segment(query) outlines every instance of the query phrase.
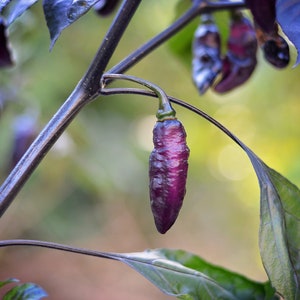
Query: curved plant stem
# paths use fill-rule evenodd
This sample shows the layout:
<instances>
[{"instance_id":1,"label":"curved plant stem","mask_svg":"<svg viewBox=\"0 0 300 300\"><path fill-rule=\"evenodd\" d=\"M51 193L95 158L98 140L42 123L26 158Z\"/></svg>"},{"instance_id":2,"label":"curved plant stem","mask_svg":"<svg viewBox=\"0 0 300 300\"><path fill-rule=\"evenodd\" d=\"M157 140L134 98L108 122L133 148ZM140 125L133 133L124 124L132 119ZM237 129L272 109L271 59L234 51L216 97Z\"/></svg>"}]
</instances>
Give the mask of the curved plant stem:
<instances>
[{"instance_id":1,"label":"curved plant stem","mask_svg":"<svg viewBox=\"0 0 300 300\"><path fill-rule=\"evenodd\" d=\"M219 129L222 131L229 137L244 150L245 150L249 151L250 149L239 139L230 131L228 129L215 119L200 109L184 101L174 97L167 95L170 102L174 103L183 107L193 112L202 117L214 125ZM133 88L104 88L106 89L102 89L101 93L104 95L127 94L135 94L147 96L156 97L156 94L153 92L141 89Z\"/></svg>"},{"instance_id":2,"label":"curved plant stem","mask_svg":"<svg viewBox=\"0 0 300 300\"><path fill-rule=\"evenodd\" d=\"M110 79L118 79L131 81L142 85L148 88L154 92L158 98L159 100L159 108L157 114L157 118L162 121L166 118L175 118L176 113L174 109L172 107L168 97L162 88L161 88L155 84L146 80L134 76L119 74L104 74L101 81L101 89L102 89L106 86L106 82Z\"/></svg>"}]
</instances>

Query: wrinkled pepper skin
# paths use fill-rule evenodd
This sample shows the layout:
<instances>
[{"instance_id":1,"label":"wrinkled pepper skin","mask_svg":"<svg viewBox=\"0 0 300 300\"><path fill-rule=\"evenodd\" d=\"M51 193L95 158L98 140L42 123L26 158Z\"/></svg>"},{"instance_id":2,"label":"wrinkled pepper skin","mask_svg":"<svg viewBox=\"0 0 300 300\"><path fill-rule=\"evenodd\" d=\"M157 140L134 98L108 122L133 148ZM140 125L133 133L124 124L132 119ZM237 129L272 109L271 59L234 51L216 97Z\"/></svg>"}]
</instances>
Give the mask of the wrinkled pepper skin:
<instances>
[{"instance_id":1,"label":"wrinkled pepper skin","mask_svg":"<svg viewBox=\"0 0 300 300\"><path fill-rule=\"evenodd\" d=\"M220 56L221 48L221 40L220 35L218 29L216 25L213 21L213 19L211 19L205 23L199 25L194 35L193 48L192 74L193 80L198 89L200 94L204 94L207 90L212 84L217 76L222 70L222 60Z\"/></svg>"},{"instance_id":2,"label":"wrinkled pepper skin","mask_svg":"<svg viewBox=\"0 0 300 300\"><path fill-rule=\"evenodd\" d=\"M186 190L186 182L188 170L188 165L189 149L186 143L186 133L182 124L176 119L168 119L157 122L153 130L153 137L154 149L150 155L149 164L149 175L150 181L149 185L150 191L150 199L151 207L155 222L158 231L163 234L167 232L176 220L182 205Z\"/></svg>"},{"instance_id":3,"label":"wrinkled pepper skin","mask_svg":"<svg viewBox=\"0 0 300 300\"><path fill-rule=\"evenodd\" d=\"M250 21L246 18L241 16L241 17L233 20L230 27L230 34L227 43L227 47L228 49L226 55L223 60L222 76L219 82L214 86L214 90L219 93L225 93L241 85L249 79L255 69L257 62L256 54L257 52L257 40L255 31Z\"/></svg>"}]
</instances>

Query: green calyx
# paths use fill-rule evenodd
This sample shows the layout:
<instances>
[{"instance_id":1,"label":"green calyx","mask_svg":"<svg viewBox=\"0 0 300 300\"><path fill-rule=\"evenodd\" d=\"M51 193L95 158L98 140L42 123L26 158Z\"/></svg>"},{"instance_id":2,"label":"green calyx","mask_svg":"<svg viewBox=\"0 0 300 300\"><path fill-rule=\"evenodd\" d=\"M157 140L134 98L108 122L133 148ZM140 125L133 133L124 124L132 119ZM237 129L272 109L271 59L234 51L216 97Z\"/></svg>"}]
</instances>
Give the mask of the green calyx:
<instances>
[{"instance_id":1,"label":"green calyx","mask_svg":"<svg viewBox=\"0 0 300 300\"><path fill-rule=\"evenodd\" d=\"M162 121L166 119L171 119L175 118L176 114L176 112L171 105L171 104L168 97L164 91L161 88L157 87L155 90L154 90L158 96L159 100L159 108L156 114L158 121Z\"/></svg>"},{"instance_id":2,"label":"green calyx","mask_svg":"<svg viewBox=\"0 0 300 300\"><path fill-rule=\"evenodd\" d=\"M157 120L159 121L163 121L167 119L175 119L176 117L176 113L175 111L171 106L170 109L168 109L162 108L164 109L159 108L156 114Z\"/></svg>"}]
</instances>

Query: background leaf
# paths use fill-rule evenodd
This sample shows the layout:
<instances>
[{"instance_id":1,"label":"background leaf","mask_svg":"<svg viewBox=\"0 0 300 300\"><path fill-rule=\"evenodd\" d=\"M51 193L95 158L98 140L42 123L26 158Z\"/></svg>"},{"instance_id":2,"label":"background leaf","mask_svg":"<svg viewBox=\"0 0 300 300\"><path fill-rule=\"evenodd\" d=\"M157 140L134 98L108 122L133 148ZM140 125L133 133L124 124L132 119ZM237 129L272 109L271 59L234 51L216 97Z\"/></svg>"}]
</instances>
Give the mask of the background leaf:
<instances>
[{"instance_id":1,"label":"background leaf","mask_svg":"<svg viewBox=\"0 0 300 300\"><path fill-rule=\"evenodd\" d=\"M12 23L27 10L34 4L39 0L12 0L14 1L9 1L8 5L5 8L5 18L8 26Z\"/></svg>"},{"instance_id":2,"label":"background leaf","mask_svg":"<svg viewBox=\"0 0 300 300\"><path fill-rule=\"evenodd\" d=\"M38 300L47 297L47 293L39 286L35 284L31 283L24 283L24 284L16 286L13 288L8 292L7 292L3 298L3 300Z\"/></svg>"},{"instance_id":3,"label":"background leaf","mask_svg":"<svg viewBox=\"0 0 300 300\"><path fill-rule=\"evenodd\" d=\"M0 281L0 288L6 285L6 284L18 282L19 280L14 278L10 278L4 281Z\"/></svg>"},{"instance_id":4,"label":"background leaf","mask_svg":"<svg viewBox=\"0 0 300 300\"><path fill-rule=\"evenodd\" d=\"M67 15L69 19L73 22L75 21L88 11L95 3L99 1L100 0L73 0L72 4L71 5L68 10Z\"/></svg>"},{"instance_id":5,"label":"background leaf","mask_svg":"<svg viewBox=\"0 0 300 300\"><path fill-rule=\"evenodd\" d=\"M300 16L300 2L292 0L276 0L276 13L277 19L283 31L293 44L296 48L298 53L296 64L299 64L300 60L299 51L300 53L300 34L299 36L300 28L299 18Z\"/></svg>"},{"instance_id":6,"label":"background leaf","mask_svg":"<svg viewBox=\"0 0 300 300\"><path fill-rule=\"evenodd\" d=\"M172 53L190 69L191 65L192 57L192 43L195 31L199 23L199 19L195 19L197 20L192 21L173 37L169 40L168 45ZM191 5L191 1L187 0L180 0L177 4L175 14L175 19L182 15Z\"/></svg>"},{"instance_id":7,"label":"background leaf","mask_svg":"<svg viewBox=\"0 0 300 300\"><path fill-rule=\"evenodd\" d=\"M2 11L8 4L11 0L2 0L0 4L0 12L2 12Z\"/></svg>"},{"instance_id":8,"label":"background leaf","mask_svg":"<svg viewBox=\"0 0 300 300\"><path fill-rule=\"evenodd\" d=\"M67 0L63 1L59 0L44 0L43 5L44 12L50 34L51 42L50 49L52 48L55 42L63 30L74 22L87 12L98 0L81 1L83 0Z\"/></svg>"}]
</instances>

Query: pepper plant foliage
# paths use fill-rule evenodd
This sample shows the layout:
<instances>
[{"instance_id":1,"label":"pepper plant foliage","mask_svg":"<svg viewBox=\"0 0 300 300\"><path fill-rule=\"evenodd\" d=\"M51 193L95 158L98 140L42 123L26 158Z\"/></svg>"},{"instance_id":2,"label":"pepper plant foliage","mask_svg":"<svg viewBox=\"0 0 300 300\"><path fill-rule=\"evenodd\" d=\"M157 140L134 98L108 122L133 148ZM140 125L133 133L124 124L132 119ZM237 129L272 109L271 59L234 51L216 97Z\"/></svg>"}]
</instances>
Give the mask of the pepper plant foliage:
<instances>
[{"instance_id":1,"label":"pepper plant foliage","mask_svg":"<svg viewBox=\"0 0 300 300\"><path fill-rule=\"evenodd\" d=\"M72 120L86 104L98 97L121 93L132 93L159 98L160 104L157 115L160 122L175 118L170 102L180 105L206 119L230 137L248 156L256 172L261 192L260 205L261 209L259 238L261 256L269 281L265 283L255 282L239 274L234 273L209 263L197 256L182 250L159 249L136 253L121 254L96 251L41 241L19 240L0 241L0 247L24 245L44 247L102 258L117 260L131 267L149 280L165 293L183 299L278 299L282 297L287 300L300 298L300 240L298 232L300 225L300 191L295 185L267 165L240 140L221 124L200 110L185 102L165 94L161 88L140 79L120 75L169 38L177 33L183 39L172 44L175 53L183 53L182 57L190 57L190 51L194 37L199 39L194 45L201 48L194 51L196 61L194 81L200 93L204 93L209 87L214 87L217 76L221 76L221 80L217 84L216 92L227 92L246 82L256 65L257 44L263 50L265 59L278 68L285 67L289 60L286 39L280 35L278 24L299 53L300 47L299 29L300 1L288 0L265 0L215 1L211 0L179 1L187 8L171 26L143 45L110 70L106 70L107 65L133 15L142 1L138 0L123 0L117 12L118 0L111 0L107 7L116 15L89 68L72 93L63 105L32 144L0 188L0 211L2 215L46 153L53 145ZM163 179L162 175L175 176L175 182L180 185L180 198L184 192L187 165L183 164L185 172L181 173L175 160L181 159L181 154L177 153L170 161L175 164L164 169L159 167L165 160L160 158L155 168L155 181L151 186L151 201L155 202L154 217L164 228L160 230L163 234L175 221L182 203L182 198L178 199L172 192L178 190L169 184L162 188L153 187ZM50 49L54 46L55 42L65 28L83 16L89 9L98 7L100 15L107 2L102 0L44 0L42 4L50 35ZM12 65L7 27L34 4L39 1L5 0L0 2L0 67L8 67ZM228 34L226 48L228 52L223 56L216 25L213 19L214 12L221 9L229 11L232 24ZM15 288L8 293L5 299L39 299L46 296L45 292L35 285L26 284ZM106 88L115 79L127 79L135 81L152 90ZM199 15L204 16L202 26L195 36L184 29ZM171 218L171 222L165 226L165 218L169 218L167 205L174 205L176 213ZM251 52L247 40L241 41L241 34L251 36ZM247 20L242 11L248 9L253 18ZM0 287L16 281L8 279L0 283ZM163 219L160 213L159 206L164 206ZM188 151L182 138L184 154ZM218 67L211 71L217 59ZM169 188L167 197L161 195ZM212 35L214 42L206 36ZM159 155L170 155L162 151ZM296 63L300 61L299 54ZM164 138L170 138L168 133Z\"/></svg>"}]
</instances>

